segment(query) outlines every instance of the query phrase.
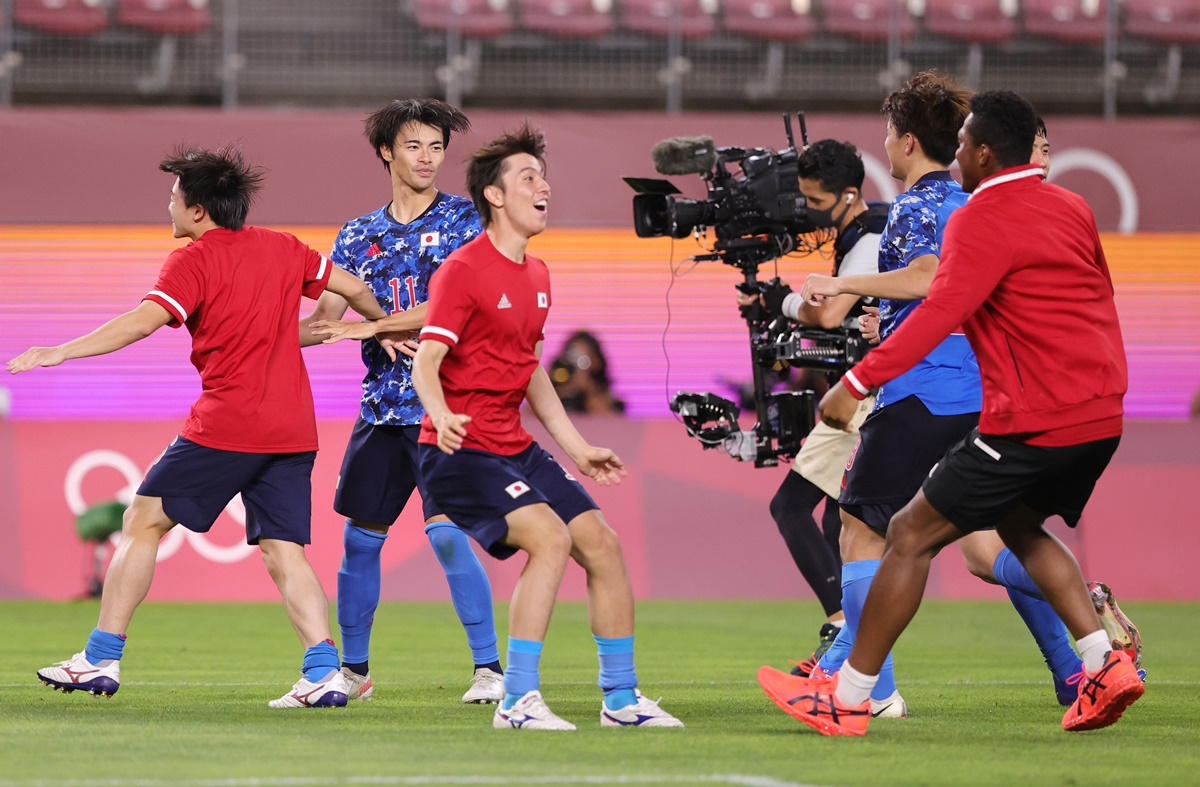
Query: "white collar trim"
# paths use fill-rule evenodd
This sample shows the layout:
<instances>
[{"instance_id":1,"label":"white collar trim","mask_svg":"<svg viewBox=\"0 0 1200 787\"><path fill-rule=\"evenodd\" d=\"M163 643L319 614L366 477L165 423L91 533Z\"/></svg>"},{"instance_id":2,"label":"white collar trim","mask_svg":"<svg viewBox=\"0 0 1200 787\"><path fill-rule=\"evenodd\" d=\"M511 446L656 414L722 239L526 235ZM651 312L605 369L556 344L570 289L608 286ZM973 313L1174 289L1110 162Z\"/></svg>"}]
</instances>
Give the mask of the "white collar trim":
<instances>
[{"instance_id":1,"label":"white collar trim","mask_svg":"<svg viewBox=\"0 0 1200 787\"><path fill-rule=\"evenodd\" d=\"M978 194L982 191L993 186L1014 181L1033 176L1044 176L1044 172L1041 166L1036 164L1029 164L1026 168L1017 170L1001 176L994 176L981 182L972 193L968 199Z\"/></svg>"}]
</instances>

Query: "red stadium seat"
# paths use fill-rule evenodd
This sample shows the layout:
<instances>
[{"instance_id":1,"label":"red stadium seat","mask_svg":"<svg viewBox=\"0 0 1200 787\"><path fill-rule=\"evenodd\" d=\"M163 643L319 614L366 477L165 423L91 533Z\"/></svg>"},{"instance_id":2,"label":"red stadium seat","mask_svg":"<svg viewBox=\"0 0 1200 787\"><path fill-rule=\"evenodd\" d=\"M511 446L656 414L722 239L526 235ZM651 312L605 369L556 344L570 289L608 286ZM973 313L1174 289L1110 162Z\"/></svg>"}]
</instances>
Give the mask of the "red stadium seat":
<instances>
[{"instance_id":1,"label":"red stadium seat","mask_svg":"<svg viewBox=\"0 0 1200 787\"><path fill-rule=\"evenodd\" d=\"M119 0L117 8L118 21L125 25L141 28L162 35L184 35L196 33L212 27L213 19L209 9L209 0Z\"/></svg>"},{"instance_id":2,"label":"red stadium seat","mask_svg":"<svg viewBox=\"0 0 1200 787\"><path fill-rule=\"evenodd\" d=\"M811 14L810 0L723 0L723 25L726 30L762 40L783 41L794 41L806 38L813 32L816 26Z\"/></svg>"},{"instance_id":3,"label":"red stadium seat","mask_svg":"<svg viewBox=\"0 0 1200 787\"><path fill-rule=\"evenodd\" d=\"M969 43L998 44L1011 38L1017 33L1017 24L1014 18L1017 4L1011 3L1007 9L1003 0L925 0L925 28L928 32L958 39Z\"/></svg>"},{"instance_id":4,"label":"red stadium seat","mask_svg":"<svg viewBox=\"0 0 1200 787\"><path fill-rule=\"evenodd\" d=\"M511 31L513 27L513 20L508 10L507 0L415 0L414 11L417 23L422 27L443 30L458 29L463 36L474 38L493 38Z\"/></svg>"},{"instance_id":5,"label":"red stadium seat","mask_svg":"<svg viewBox=\"0 0 1200 787\"><path fill-rule=\"evenodd\" d=\"M611 11L611 0L519 0L521 26L526 29L566 39L594 38L606 35L614 29L615 24Z\"/></svg>"},{"instance_id":6,"label":"red stadium seat","mask_svg":"<svg viewBox=\"0 0 1200 787\"><path fill-rule=\"evenodd\" d=\"M892 24L896 25L896 32L902 37L909 37L916 33L916 23L901 0L823 0L823 27L829 32L869 41L880 41L889 38ZM889 4L895 7L895 18L894 23L889 17Z\"/></svg>"},{"instance_id":7,"label":"red stadium seat","mask_svg":"<svg viewBox=\"0 0 1200 787\"><path fill-rule=\"evenodd\" d=\"M1107 9L1105 0L1024 0L1023 7L1024 29L1031 34L1051 37L1067 43L1083 44L1103 42L1105 36Z\"/></svg>"},{"instance_id":8,"label":"red stadium seat","mask_svg":"<svg viewBox=\"0 0 1200 787\"><path fill-rule=\"evenodd\" d=\"M1124 29L1127 34L1176 44L1188 45L1200 43L1200 0L1125 0L1126 18Z\"/></svg>"},{"instance_id":9,"label":"red stadium seat","mask_svg":"<svg viewBox=\"0 0 1200 787\"><path fill-rule=\"evenodd\" d=\"M89 35L100 31L107 27L110 21L102 0L15 0L13 11L13 19L16 24L33 28L49 33L71 35Z\"/></svg>"},{"instance_id":10,"label":"red stadium seat","mask_svg":"<svg viewBox=\"0 0 1200 787\"><path fill-rule=\"evenodd\" d=\"M701 38L710 35L715 29L714 13L717 5L709 0L621 0L621 22L625 28L664 38L671 34L673 9L678 15L678 30L682 38Z\"/></svg>"}]
</instances>

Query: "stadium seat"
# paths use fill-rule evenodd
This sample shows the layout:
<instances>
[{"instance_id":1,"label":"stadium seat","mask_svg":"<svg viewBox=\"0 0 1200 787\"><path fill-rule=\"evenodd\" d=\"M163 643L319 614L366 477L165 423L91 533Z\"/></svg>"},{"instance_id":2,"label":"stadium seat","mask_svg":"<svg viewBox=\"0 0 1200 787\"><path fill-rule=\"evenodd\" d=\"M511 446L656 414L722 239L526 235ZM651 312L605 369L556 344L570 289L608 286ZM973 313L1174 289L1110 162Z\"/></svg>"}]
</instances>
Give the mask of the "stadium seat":
<instances>
[{"instance_id":1,"label":"stadium seat","mask_svg":"<svg viewBox=\"0 0 1200 787\"><path fill-rule=\"evenodd\" d=\"M493 38L509 32L513 27L513 20L508 8L508 0L415 0L413 7L417 23L422 27L443 30L457 29L462 35L471 38Z\"/></svg>"},{"instance_id":2,"label":"stadium seat","mask_svg":"<svg viewBox=\"0 0 1200 787\"><path fill-rule=\"evenodd\" d=\"M689 39L706 37L715 30L713 15L717 9L715 0L621 0L621 23L625 28L664 38L670 35L672 27L672 12L678 14L678 31L681 37Z\"/></svg>"},{"instance_id":3,"label":"stadium seat","mask_svg":"<svg viewBox=\"0 0 1200 787\"><path fill-rule=\"evenodd\" d=\"M193 34L212 27L213 19L208 6L210 0L118 0L117 17L121 24L144 29L162 35L182 35Z\"/></svg>"},{"instance_id":4,"label":"stadium seat","mask_svg":"<svg viewBox=\"0 0 1200 787\"><path fill-rule=\"evenodd\" d=\"M812 33L816 26L811 14L811 0L723 0L723 25L726 30L762 40L775 41L794 41L806 38Z\"/></svg>"},{"instance_id":5,"label":"stadium seat","mask_svg":"<svg viewBox=\"0 0 1200 787\"><path fill-rule=\"evenodd\" d=\"M892 23L896 25L896 32L902 37L909 37L916 33L916 24L902 0L823 0L823 26L826 31L868 41L886 40L890 36ZM889 4L894 5L896 13L894 22L889 17Z\"/></svg>"},{"instance_id":6,"label":"stadium seat","mask_svg":"<svg viewBox=\"0 0 1200 787\"><path fill-rule=\"evenodd\" d=\"M1053 38L1066 43L1079 44L1098 43L1103 41L1105 37L1107 9L1105 0L1025 0L1023 4L1024 29L1029 33Z\"/></svg>"},{"instance_id":7,"label":"stadium seat","mask_svg":"<svg viewBox=\"0 0 1200 787\"><path fill-rule=\"evenodd\" d=\"M969 43L990 44L999 44L1013 37L1017 31L1015 17L1017 9L1015 0L924 0L924 12L925 28L927 32L950 37Z\"/></svg>"},{"instance_id":8,"label":"stadium seat","mask_svg":"<svg viewBox=\"0 0 1200 787\"><path fill-rule=\"evenodd\" d=\"M1124 29L1127 34L1161 41L1173 44L1190 45L1200 43L1200 0L1125 0L1126 15Z\"/></svg>"},{"instance_id":9,"label":"stadium seat","mask_svg":"<svg viewBox=\"0 0 1200 787\"><path fill-rule=\"evenodd\" d=\"M525 29L543 33L559 38L574 39L601 37L611 32L616 27L612 14L612 0L519 0L520 22Z\"/></svg>"},{"instance_id":10,"label":"stadium seat","mask_svg":"<svg viewBox=\"0 0 1200 787\"><path fill-rule=\"evenodd\" d=\"M104 7L103 0L15 0L13 11L13 20L18 25L29 27L48 33L70 35L89 35L105 29L109 23L108 13Z\"/></svg>"}]
</instances>

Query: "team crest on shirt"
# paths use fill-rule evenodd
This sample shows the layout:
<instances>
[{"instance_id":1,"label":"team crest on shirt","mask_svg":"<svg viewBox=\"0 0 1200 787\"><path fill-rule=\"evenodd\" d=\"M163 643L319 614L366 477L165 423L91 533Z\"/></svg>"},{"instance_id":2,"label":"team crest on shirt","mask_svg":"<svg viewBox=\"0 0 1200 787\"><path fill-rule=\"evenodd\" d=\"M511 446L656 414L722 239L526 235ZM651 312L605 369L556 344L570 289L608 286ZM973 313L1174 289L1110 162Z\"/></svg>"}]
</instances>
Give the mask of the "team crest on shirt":
<instances>
[{"instance_id":1,"label":"team crest on shirt","mask_svg":"<svg viewBox=\"0 0 1200 787\"><path fill-rule=\"evenodd\" d=\"M516 499L530 490L529 486L523 482L517 481L504 488L505 490L512 498Z\"/></svg>"},{"instance_id":2,"label":"team crest on shirt","mask_svg":"<svg viewBox=\"0 0 1200 787\"><path fill-rule=\"evenodd\" d=\"M548 308L548 294L543 292L537 292L537 304L539 308Z\"/></svg>"},{"instance_id":3,"label":"team crest on shirt","mask_svg":"<svg viewBox=\"0 0 1200 787\"><path fill-rule=\"evenodd\" d=\"M428 247L436 247L440 245L440 232L435 231L422 234L420 241L420 249L424 249Z\"/></svg>"}]
</instances>

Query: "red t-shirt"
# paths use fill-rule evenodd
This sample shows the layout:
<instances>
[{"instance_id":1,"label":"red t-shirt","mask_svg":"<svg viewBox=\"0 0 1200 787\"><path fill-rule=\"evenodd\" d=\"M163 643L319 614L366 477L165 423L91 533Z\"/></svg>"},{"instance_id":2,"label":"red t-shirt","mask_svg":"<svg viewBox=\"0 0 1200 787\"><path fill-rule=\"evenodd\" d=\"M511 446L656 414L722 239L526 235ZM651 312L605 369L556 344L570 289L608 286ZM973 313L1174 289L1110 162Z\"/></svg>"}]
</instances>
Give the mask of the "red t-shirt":
<instances>
[{"instance_id":1,"label":"red t-shirt","mask_svg":"<svg viewBox=\"0 0 1200 787\"><path fill-rule=\"evenodd\" d=\"M452 412L471 416L463 446L510 457L531 445L533 437L522 427L519 409L537 365L536 346L541 339L550 304L550 281L546 263L527 254L522 263L513 262L496 250L486 232L450 255L430 280L430 305L420 339L440 341L452 347L440 366L439 375L447 405ZM420 443L436 445L437 434L428 415L423 419Z\"/></svg>"},{"instance_id":2,"label":"red t-shirt","mask_svg":"<svg viewBox=\"0 0 1200 787\"><path fill-rule=\"evenodd\" d=\"M209 448L250 453L287 453L317 450L317 436L313 401L308 375L300 353L298 325L301 295L315 299L325 290L331 266L322 256L289 234L248 226L236 232L221 228L208 231L201 238L171 253L161 270L155 288L144 297L169 310L172 328L186 325L192 336L191 361L201 375L202 391L181 431L182 437Z\"/></svg>"}]
</instances>

